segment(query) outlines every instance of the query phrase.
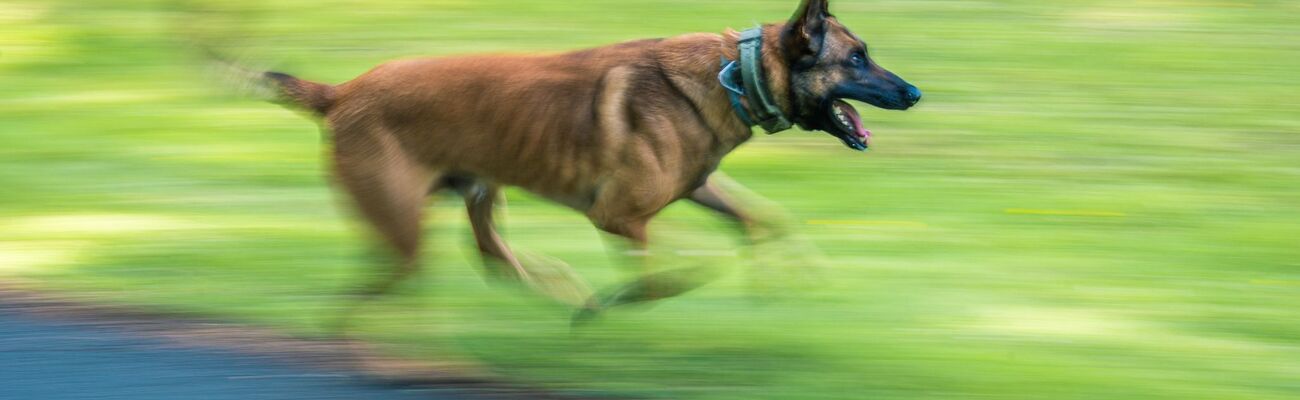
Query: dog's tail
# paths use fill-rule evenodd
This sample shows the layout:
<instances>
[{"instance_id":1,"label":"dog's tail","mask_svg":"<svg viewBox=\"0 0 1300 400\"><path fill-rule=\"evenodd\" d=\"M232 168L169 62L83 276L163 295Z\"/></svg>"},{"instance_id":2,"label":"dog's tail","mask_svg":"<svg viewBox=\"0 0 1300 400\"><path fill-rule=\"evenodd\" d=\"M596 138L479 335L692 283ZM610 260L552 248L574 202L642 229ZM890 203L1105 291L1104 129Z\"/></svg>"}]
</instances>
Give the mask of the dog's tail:
<instances>
[{"instance_id":1,"label":"dog's tail","mask_svg":"<svg viewBox=\"0 0 1300 400\"><path fill-rule=\"evenodd\" d=\"M276 97L272 101L289 107L309 111L319 116L324 116L335 103L335 90L333 86L301 79L279 72L266 72L261 75L267 85L271 87Z\"/></svg>"},{"instance_id":2,"label":"dog's tail","mask_svg":"<svg viewBox=\"0 0 1300 400\"><path fill-rule=\"evenodd\" d=\"M317 116L324 116L335 103L335 87L325 84L303 80L280 72L265 72L229 58L207 48L202 49L221 81L242 94L276 103L292 109L307 111Z\"/></svg>"}]
</instances>

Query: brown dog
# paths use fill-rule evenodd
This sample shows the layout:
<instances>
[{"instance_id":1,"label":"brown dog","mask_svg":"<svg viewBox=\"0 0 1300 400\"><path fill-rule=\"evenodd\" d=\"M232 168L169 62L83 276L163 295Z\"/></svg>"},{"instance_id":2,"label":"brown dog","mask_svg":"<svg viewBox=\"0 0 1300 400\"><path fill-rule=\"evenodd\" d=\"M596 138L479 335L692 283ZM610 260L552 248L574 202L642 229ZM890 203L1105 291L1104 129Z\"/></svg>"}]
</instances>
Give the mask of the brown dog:
<instances>
[{"instance_id":1,"label":"brown dog","mask_svg":"<svg viewBox=\"0 0 1300 400\"><path fill-rule=\"evenodd\" d=\"M416 269L421 241L421 212L431 193L454 188L463 194L476 240L492 274L529 282L534 279L493 229L492 210L502 185L514 185L584 213L599 229L627 239L638 250L646 246L648 221L673 201L687 198L752 228L758 223L731 201L710 178L723 157L750 138L752 124L774 133L796 123L804 129L830 132L851 148L865 150L871 137L855 111L841 99L859 100L887 109L907 109L920 99L919 90L871 61L864 43L828 13L827 0L805 0L788 23L766 25L744 33L690 34L664 39L640 40L571 53L537 56L471 56L406 60L387 63L336 87L272 72L265 75L285 103L321 116L333 142L334 174L364 217L399 257L396 268L366 291L381 295ZM585 315L606 306L669 297L696 286L651 273L607 298L584 302Z\"/></svg>"}]
</instances>

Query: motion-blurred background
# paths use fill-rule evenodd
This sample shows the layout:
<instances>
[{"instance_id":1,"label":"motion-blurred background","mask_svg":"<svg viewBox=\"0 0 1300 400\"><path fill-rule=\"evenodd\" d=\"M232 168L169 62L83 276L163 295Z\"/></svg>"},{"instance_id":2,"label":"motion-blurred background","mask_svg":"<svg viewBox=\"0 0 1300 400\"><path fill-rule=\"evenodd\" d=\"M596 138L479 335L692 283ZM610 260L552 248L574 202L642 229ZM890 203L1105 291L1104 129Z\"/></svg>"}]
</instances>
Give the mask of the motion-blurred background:
<instances>
[{"instance_id":1,"label":"motion-blurred background","mask_svg":"<svg viewBox=\"0 0 1300 400\"><path fill-rule=\"evenodd\" d=\"M458 200L447 199L431 208L428 271L398 296L369 308L357 327L360 335L400 354L431 359L450 353L481 360L500 373L551 387L663 398L752 399L836 398L1279 399L1300 397L1300 44L1300 2L1281 0L1043 1L833 0L831 11L872 45L873 58L926 91L921 106L903 114L858 106L876 136L870 154L851 152L829 135L794 132L757 137L724 162L723 171L784 209L785 220L803 234L795 240L738 252L730 225L688 205L672 206L651 229L658 248L679 263L709 263L733 270L723 281L641 312L619 312L573 336L566 311L509 289L487 286L479 276ZM203 314L311 335L340 302L336 295L366 272L365 242L332 196L319 158L323 146L315 124L285 109L235 95L213 77L194 41L247 62L323 82L342 82L390 58L480 52L552 52L689 32L714 32L788 18L796 0L693 1L445 0L0 0L0 279L115 303ZM619 281L630 271L612 262L599 235L579 215L520 192L511 192L504 231L516 249L566 260L599 287Z\"/></svg>"}]
</instances>

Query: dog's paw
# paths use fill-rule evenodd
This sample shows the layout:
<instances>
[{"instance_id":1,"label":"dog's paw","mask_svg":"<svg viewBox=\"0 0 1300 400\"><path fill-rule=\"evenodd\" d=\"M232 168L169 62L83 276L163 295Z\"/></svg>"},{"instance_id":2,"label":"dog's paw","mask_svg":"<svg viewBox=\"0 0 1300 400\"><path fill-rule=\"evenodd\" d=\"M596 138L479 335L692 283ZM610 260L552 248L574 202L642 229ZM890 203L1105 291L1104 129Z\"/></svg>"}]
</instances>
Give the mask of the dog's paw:
<instances>
[{"instance_id":1,"label":"dog's paw","mask_svg":"<svg viewBox=\"0 0 1300 400\"><path fill-rule=\"evenodd\" d=\"M555 301L577 308L584 307L593 295L593 291L586 281L561 260L545 256L522 253L519 261L527 274L523 280L527 287L535 292Z\"/></svg>"},{"instance_id":2,"label":"dog's paw","mask_svg":"<svg viewBox=\"0 0 1300 400\"><path fill-rule=\"evenodd\" d=\"M578 308L571 317L570 322L570 328L576 330L590 323L602 316L603 308L597 305L597 301L593 298L588 303L588 305Z\"/></svg>"},{"instance_id":3,"label":"dog's paw","mask_svg":"<svg viewBox=\"0 0 1300 400\"><path fill-rule=\"evenodd\" d=\"M805 289L814 289L827 284L827 272L830 268L829 260L809 241L797 235L789 235L785 240L754 246L751 266L746 271L747 286L751 296L757 299L768 299L777 298Z\"/></svg>"}]
</instances>

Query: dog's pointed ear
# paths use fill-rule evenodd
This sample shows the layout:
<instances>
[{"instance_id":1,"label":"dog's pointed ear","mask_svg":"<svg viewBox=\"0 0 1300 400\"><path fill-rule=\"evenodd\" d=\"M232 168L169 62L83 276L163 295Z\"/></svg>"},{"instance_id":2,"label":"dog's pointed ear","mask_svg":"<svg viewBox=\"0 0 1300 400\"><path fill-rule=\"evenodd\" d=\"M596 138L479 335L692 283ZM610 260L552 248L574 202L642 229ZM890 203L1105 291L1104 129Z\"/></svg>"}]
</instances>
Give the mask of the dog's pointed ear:
<instances>
[{"instance_id":1,"label":"dog's pointed ear","mask_svg":"<svg viewBox=\"0 0 1300 400\"><path fill-rule=\"evenodd\" d=\"M833 16L829 12L828 4L829 0L802 0L799 8L787 24L781 38L783 50L788 60L797 68L804 68L811 67L815 63L822 46L828 25L827 19Z\"/></svg>"}]
</instances>

